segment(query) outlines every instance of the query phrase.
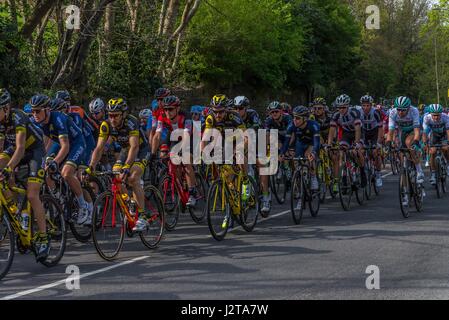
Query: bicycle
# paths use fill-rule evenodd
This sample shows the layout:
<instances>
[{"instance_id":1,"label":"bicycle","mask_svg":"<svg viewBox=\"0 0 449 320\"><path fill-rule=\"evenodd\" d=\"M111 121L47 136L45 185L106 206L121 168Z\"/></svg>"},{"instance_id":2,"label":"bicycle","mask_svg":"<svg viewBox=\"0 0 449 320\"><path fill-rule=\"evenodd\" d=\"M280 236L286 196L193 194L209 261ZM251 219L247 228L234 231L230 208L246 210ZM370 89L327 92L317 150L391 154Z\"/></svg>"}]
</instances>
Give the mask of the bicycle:
<instances>
[{"instance_id":1,"label":"bicycle","mask_svg":"<svg viewBox=\"0 0 449 320\"><path fill-rule=\"evenodd\" d=\"M355 193L357 201L359 205L363 205L365 196L365 192L361 186L361 177L360 168L349 152L355 148L341 148L344 150L343 155L343 159L342 164L340 168L339 175L339 196L340 202L344 211L349 211L353 193Z\"/></svg>"},{"instance_id":2,"label":"bicycle","mask_svg":"<svg viewBox=\"0 0 449 320\"><path fill-rule=\"evenodd\" d=\"M375 162L373 153L373 149L374 150L378 149L370 143L368 146L365 146L365 152L366 150L365 159L365 168L367 179L367 184L365 190L365 196L367 200L370 200L372 195L372 191L374 191L375 195L379 195L380 191L376 184L376 175Z\"/></svg>"},{"instance_id":3,"label":"bicycle","mask_svg":"<svg viewBox=\"0 0 449 320\"><path fill-rule=\"evenodd\" d=\"M129 237L133 237L135 233L131 230L135 227L139 217L136 203L129 197L128 193L122 193L122 186L127 188L126 183L117 176L120 172L105 172L103 173L94 173L98 176L109 176L112 180L112 187L111 191L106 191L99 195L94 204L92 219L92 237L96 251L102 258L108 261L112 261L119 253L123 245L125 232ZM150 249L156 248L162 239L164 233L165 213L161 195L159 191L156 187L149 185L144 188L145 200L145 214L148 218L149 224L145 232L138 232L140 239L145 246Z\"/></svg>"},{"instance_id":4,"label":"bicycle","mask_svg":"<svg viewBox=\"0 0 449 320\"><path fill-rule=\"evenodd\" d=\"M172 231L177 225L181 211L184 213L187 208L191 217L194 222L199 224L204 220L205 214L205 199L206 189L202 178L199 173L195 172L195 177L197 184L197 194L196 198L197 202L195 208L186 206L189 198L189 190L185 176L186 176L185 166L181 165L174 165L170 159L166 159L168 162L168 172L161 180L159 187L163 196L163 201L167 216L165 223L165 227L167 231Z\"/></svg>"},{"instance_id":5,"label":"bicycle","mask_svg":"<svg viewBox=\"0 0 449 320\"><path fill-rule=\"evenodd\" d=\"M333 189L333 178L331 162L328 152L325 149L326 145L322 145L319 154L319 160L317 168L317 174L321 183L320 186L320 203L324 203L326 198L327 190L329 190L329 193L333 200L335 199L337 194Z\"/></svg>"},{"instance_id":6,"label":"bicycle","mask_svg":"<svg viewBox=\"0 0 449 320\"><path fill-rule=\"evenodd\" d=\"M19 187L9 187L4 179L0 184L0 279L2 279L9 271L13 261L15 252L15 245L21 254L25 254L30 251L36 255L34 244L36 237L36 228L32 212L33 210L26 196L26 189ZM45 210L46 218L47 234L49 237L50 253L46 259L39 262L47 267L52 267L58 264L64 254L66 246L66 226L62 210L56 200L48 195L41 195L40 197ZM7 200L4 194L8 189L18 196L17 206L12 199ZM25 219L21 217L23 213L27 214Z\"/></svg>"},{"instance_id":7,"label":"bicycle","mask_svg":"<svg viewBox=\"0 0 449 320\"><path fill-rule=\"evenodd\" d=\"M245 231L251 232L255 227L259 213L259 198L257 185L253 177L247 176L248 181L247 190L248 194L242 195L244 174L237 165L223 164L218 166L218 177L212 184L209 190L206 204L208 227L214 239L221 242L225 237L231 225L236 221L242 226Z\"/></svg>"},{"instance_id":8,"label":"bicycle","mask_svg":"<svg viewBox=\"0 0 449 320\"><path fill-rule=\"evenodd\" d=\"M441 198L444 192L445 194L446 192L447 170L447 162L445 158L442 153L441 149L443 148L443 144L436 144L428 147L432 148L436 148L437 152L435 156L436 168L436 182L435 187L437 195L437 198Z\"/></svg>"},{"instance_id":9,"label":"bicycle","mask_svg":"<svg viewBox=\"0 0 449 320\"><path fill-rule=\"evenodd\" d=\"M411 198L413 198L415 206L418 212L422 212L424 194L424 190L422 184L416 182L417 174L415 164L411 161L410 156L411 151L407 148L401 148L396 150L401 153L401 158L400 176L399 183L399 198L401 211L404 218L408 218L410 214L410 204Z\"/></svg>"}]
</instances>

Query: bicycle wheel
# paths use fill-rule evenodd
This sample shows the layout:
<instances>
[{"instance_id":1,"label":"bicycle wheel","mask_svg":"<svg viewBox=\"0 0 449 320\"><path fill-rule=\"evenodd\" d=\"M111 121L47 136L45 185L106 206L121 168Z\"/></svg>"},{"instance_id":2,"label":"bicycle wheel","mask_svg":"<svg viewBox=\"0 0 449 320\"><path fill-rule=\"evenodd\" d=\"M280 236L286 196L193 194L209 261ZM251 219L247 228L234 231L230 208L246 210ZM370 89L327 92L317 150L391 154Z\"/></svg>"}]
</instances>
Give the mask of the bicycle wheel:
<instances>
[{"instance_id":1,"label":"bicycle wheel","mask_svg":"<svg viewBox=\"0 0 449 320\"><path fill-rule=\"evenodd\" d=\"M70 192L68 203L66 205L68 211L68 218L69 216L68 222L70 229L72 233L77 240L82 243L87 243L91 238L92 232L91 228L84 225L78 225L77 221L79 210L79 206L78 201L73 193L74 192ZM84 197L86 200L90 198L92 200L96 198L91 188L86 186L82 187Z\"/></svg>"},{"instance_id":2,"label":"bicycle wheel","mask_svg":"<svg viewBox=\"0 0 449 320\"><path fill-rule=\"evenodd\" d=\"M352 183L351 173L349 169L344 165L343 165L340 170L339 189L339 197L343 210L347 211L349 210L353 192Z\"/></svg>"},{"instance_id":3,"label":"bicycle wheel","mask_svg":"<svg viewBox=\"0 0 449 320\"><path fill-rule=\"evenodd\" d=\"M421 184L415 183L414 186L414 198L415 208L416 208L418 212L422 212L423 208L424 192L423 187Z\"/></svg>"},{"instance_id":4,"label":"bicycle wheel","mask_svg":"<svg viewBox=\"0 0 449 320\"><path fill-rule=\"evenodd\" d=\"M275 175L271 175L270 178L270 187L271 191L275 198L278 204L282 204L285 202L287 190L286 184L287 178L286 180L285 170L280 167L282 166L278 166L278 171Z\"/></svg>"},{"instance_id":5,"label":"bicycle wheel","mask_svg":"<svg viewBox=\"0 0 449 320\"><path fill-rule=\"evenodd\" d=\"M291 200L291 211L293 220L295 224L300 224L302 217L305 205L305 191L303 187L302 177L301 176L301 172L298 170L294 173L292 181Z\"/></svg>"},{"instance_id":6,"label":"bicycle wheel","mask_svg":"<svg viewBox=\"0 0 449 320\"><path fill-rule=\"evenodd\" d=\"M327 187L326 182L326 175L324 165L322 162L320 162L317 169L317 177L320 184L319 195L319 201L322 203L324 203L326 198Z\"/></svg>"},{"instance_id":7,"label":"bicycle wheel","mask_svg":"<svg viewBox=\"0 0 449 320\"><path fill-rule=\"evenodd\" d=\"M214 239L218 241L222 241L225 237L229 226L231 222L231 212L230 205L228 201L229 196L224 188L222 179L219 179L214 181L209 189L206 205L207 211L207 220L209 229Z\"/></svg>"},{"instance_id":8,"label":"bicycle wheel","mask_svg":"<svg viewBox=\"0 0 449 320\"><path fill-rule=\"evenodd\" d=\"M443 193L446 193L447 189L446 187L447 179L447 164L443 159L441 175L440 178L441 182L441 186Z\"/></svg>"},{"instance_id":9,"label":"bicycle wheel","mask_svg":"<svg viewBox=\"0 0 449 320\"><path fill-rule=\"evenodd\" d=\"M48 256L46 260L41 263L47 267L52 267L58 264L62 258L64 254L66 246L67 236L67 231L63 212L59 204L59 202L49 195L42 195L41 200L45 210L47 233L50 239L49 243L50 247L50 251Z\"/></svg>"},{"instance_id":10,"label":"bicycle wheel","mask_svg":"<svg viewBox=\"0 0 449 320\"><path fill-rule=\"evenodd\" d=\"M109 261L113 260L119 253L122 247L124 241L125 229L124 216L120 207L110 191L106 191L98 196L94 204L92 223L92 237L94 244L96 250L101 257L106 260Z\"/></svg>"},{"instance_id":11,"label":"bicycle wheel","mask_svg":"<svg viewBox=\"0 0 449 320\"><path fill-rule=\"evenodd\" d=\"M373 189L372 188L373 182L375 178L372 168L370 164L369 163L366 167L367 183L366 187L364 188L365 194L365 198L368 200L370 200L372 196Z\"/></svg>"},{"instance_id":12,"label":"bicycle wheel","mask_svg":"<svg viewBox=\"0 0 449 320\"><path fill-rule=\"evenodd\" d=\"M188 209L191 217L194 222L199 224L203 222L205 217L206 211L206 200L207 192L204 180L199 173L195 173L196 180L197 184L197 193L196 200L197 200L196 204L194 208L189 207Z\"/></svg>"},{"instance_id":13,"label":"bicycle wheel","mask_svg":"<svg viewBox=\"0 0 449 320\"><path fill-rule=\"evenodd\" d=\"M437 198L441 198L442 196L441 177L441 159L438 157L437 156L435 163L436 161L436 182L435 186L437 197Z\"/></svg>"},{"instance_id":14,"label":"bicycle wheel","mask_svg":"<svg viewBox=\"0 0 449 320\"><path fill-rule=\"evenodd\" d=\"M310 184L308 189L310 193L308 196L308 198L309 210L312 217L317 217L320 207L321 202L320 199L320 191L311 191ZM321 186L324 185L324 184L318 176L317 177L320 188L319 190L322 190Z\"/></svg>"},{"instance_id":15,"label":"bicycle wheel","mask_svg":"<svg viewBox=\"0 0 449 320\"><path fill-rule=\"evenodd\" d=\"M145 213L149 224L146 230L142 232L139 232L140 239L145 246L151 249L156 248L162 239L164 234L165 215L163 202L159 190L155 187L150 185L145 187L144 191L145 199Z\"/></svg>"},{"instance_id":16,"label":"bicycle wheel","mask_svg":"<svg viewBox=\"0 0 449 320\"><path fill-rule=\"evenodd\" d=\"M241 212L239 216L243 229L248 232L251 232L254 228L257 222L258 217L259 213L259 200L258 185L253 177L248 176L249 182L249 195L248 199L242 199L242 195L240 195L240 204ZM242 185L239 189L242 190Z\"/></svg>"},{"instance_id":17,"label":"bicycle wheel","mask_svg":"<svg viewBox=\"0 0 449 320\"><path fill-rule=\"evenodd\" d=\"M366 185L363 189L361 186L361 169L359 168L357 168L357 180L353 182L353 186L356 196L357 203L361 206L364 204L365 201Z\"/></svg>"},{"instance_id":18,"label":"bicycle wheel","mask_svg":"<svg viewBox=\"0 0 449 320\"><path fill-rule=\"evenodd\" d=\"M161 190L164 205L165 215L165 229L168 231L172 231L177 225L180 213L180 201L178 192L173 180L170 175L165 175L162 179L160 185L159 190Z\"/></svg>"},{"instance_id":19,"label":"bicycle wheel","mask_svg":"<svg viewBox=\"0 0 449 320\"><path fill-rule=\"evenodd\" d=\"M12 228L8 218L5 213L4 208L1 208L0 217L0 280L5 277L5 276L9 271L12 264L14 258L15 248L15 234Z\"/></svg>"},{"instance_id":20,"label":"bicycle wheel","mask_svg":"<svg viewBox=\"0 0 449 320\"><path fill-rule=\"evenodd\" d=\"M404 218L408 218L410 214L410 183L408 175L405 169L401 172L399 183L399 200L402 214Z\"/></svg>"}]
</instances>

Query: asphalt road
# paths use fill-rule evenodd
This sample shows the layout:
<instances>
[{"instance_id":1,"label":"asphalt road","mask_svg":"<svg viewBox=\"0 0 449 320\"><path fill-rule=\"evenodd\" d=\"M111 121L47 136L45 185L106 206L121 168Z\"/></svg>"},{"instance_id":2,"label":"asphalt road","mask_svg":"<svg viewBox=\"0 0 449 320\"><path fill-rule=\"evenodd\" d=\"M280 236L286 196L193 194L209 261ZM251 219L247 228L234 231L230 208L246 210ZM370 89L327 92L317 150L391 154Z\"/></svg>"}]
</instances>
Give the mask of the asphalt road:
<instances>
[{"instance_id":1,"label":"asphalt road","mask_svg":"<svg viewBox=\"0 0 449 320\"><path fill-rule=\"evenodd\" d=\"M385 177L381 195L360 207L354 200L351 211L345 213L337 200L329 200L322 206L317 219L305 212L301 225L294 225L287 205L275 205L269 218L261 219L252 234L235 228L222 243L210 237L207 225L195 225L188 215L183 216L176 230L167 234L157 250L150 251L141 244L138 238L126 239L120 257L114 262L105 262L97 255L92 243L81 244L71 239L60 265L49 269L34 262L34 256L17 254L10 272L0 283L0 299L226 299L449 299L449 194L439 200L428 184L423 213L413 213L409 219L404 219L400 213L397 190L397 177L390 175ZM66 287L66 267L75 264L81 272L80 289L70 290ZM367 290L367 266L378 266L380 290Z\"/></svg>"}]
</instances>

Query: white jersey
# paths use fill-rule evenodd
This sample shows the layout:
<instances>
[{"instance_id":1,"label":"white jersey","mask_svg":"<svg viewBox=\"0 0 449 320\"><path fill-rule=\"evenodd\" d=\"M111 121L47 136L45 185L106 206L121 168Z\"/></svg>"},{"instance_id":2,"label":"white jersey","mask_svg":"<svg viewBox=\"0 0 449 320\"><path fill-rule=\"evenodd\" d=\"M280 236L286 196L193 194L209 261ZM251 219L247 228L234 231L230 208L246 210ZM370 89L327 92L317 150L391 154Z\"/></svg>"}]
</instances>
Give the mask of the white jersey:
<instances>
[{"instance_id":1,"label":"white jersey","mask_svg":"<svg viewBox=\"0 0 449 320\"><path fill-rule=\"evenodd\" d=\"M420 118L418 109L415 107L410 107L406 115L402 117L399 116L397 109L392 109L389 116L389 130L395 130L396 126L401 132L411 132L416 128L420 128Z\"/></svg>"},{"instance_id":2,"label":"white jersey","mask_svg":"<svg viewBox=\"0 0 449 320\"><path fill-rule=\"evenodd\" d=\"M423 129L426 134L434 133L440 135L444 134L446 132L445 131L449 130L449 116L445 114L441 114L441 119L437 122L434 121L431 114L427 114L424 116L423 125Z\"/></svg>"}]
</instances>

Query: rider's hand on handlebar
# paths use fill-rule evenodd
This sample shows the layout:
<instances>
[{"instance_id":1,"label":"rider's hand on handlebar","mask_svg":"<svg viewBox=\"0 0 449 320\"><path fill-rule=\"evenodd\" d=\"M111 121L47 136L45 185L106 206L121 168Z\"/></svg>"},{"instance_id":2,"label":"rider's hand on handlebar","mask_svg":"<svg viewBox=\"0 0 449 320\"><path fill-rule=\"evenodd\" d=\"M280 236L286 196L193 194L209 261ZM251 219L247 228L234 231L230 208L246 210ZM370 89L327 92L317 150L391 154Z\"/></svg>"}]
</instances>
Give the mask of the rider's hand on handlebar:
<instances>
[{"instance_id":1,"label":"rider's hand on handlebar","mask_svg":"<svg viewBox=\"0 0 449 320\"><path fill-rule=\"evenodd\" d=\"M12 172L11 168L7 167L5 167L5 168L1 170L0 175L0 180L8 180L10 177L12 173Z\"/></svg>"},{"instance_id":2,"label":"rider's hand on handlebar","mask_svg":"<svg viewBox=\"0 0 449 320\"><path fill-rule=\"evenodd\" d=\"M46 167L50 173L54 173L58 172L59 168L59 167L58 163L54 160L52 160L47 163L47 167Z\"/></svg>"}]
</instances>

